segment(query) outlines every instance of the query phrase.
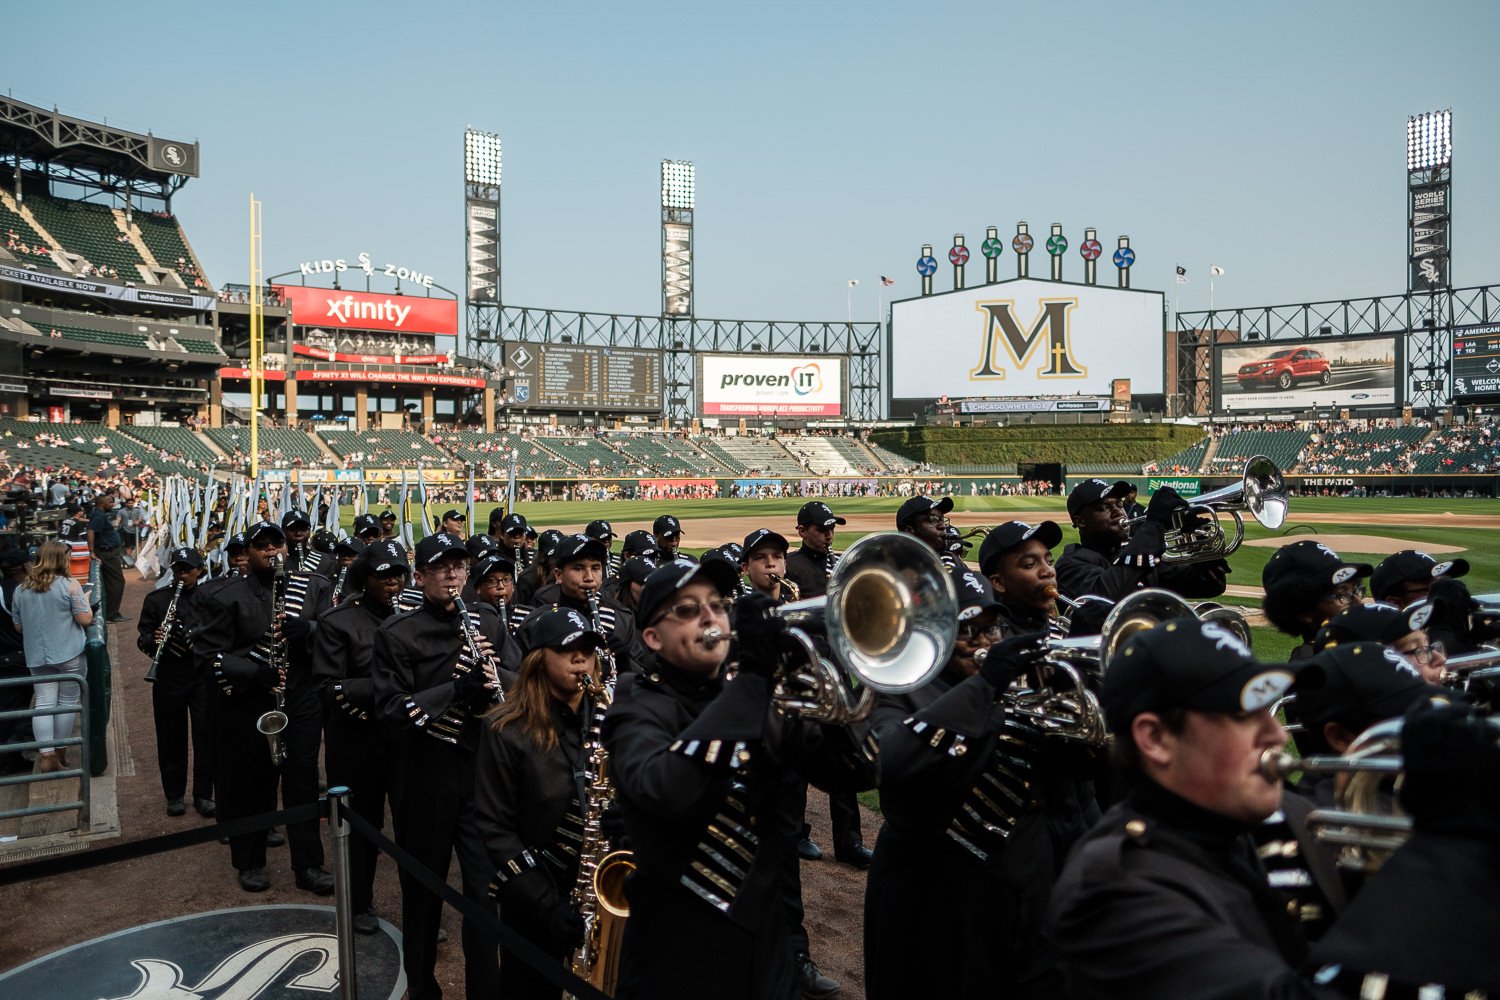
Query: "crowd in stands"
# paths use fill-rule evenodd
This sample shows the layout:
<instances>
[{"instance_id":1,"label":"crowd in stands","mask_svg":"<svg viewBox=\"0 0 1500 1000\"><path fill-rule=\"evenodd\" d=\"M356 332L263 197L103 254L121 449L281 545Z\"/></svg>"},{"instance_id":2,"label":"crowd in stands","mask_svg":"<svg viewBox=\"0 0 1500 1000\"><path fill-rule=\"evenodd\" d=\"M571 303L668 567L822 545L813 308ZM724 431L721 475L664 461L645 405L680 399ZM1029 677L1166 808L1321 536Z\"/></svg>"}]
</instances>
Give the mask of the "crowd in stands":
<instances>
[{"instance_id":1,"label":"crowd in stands","mask_svg":"<svg viewBox=\"0 0 1500 1000\"><path fill-rule=\"evenodd\" d=\"M53 251L42 245L34 245L26 243L24 238L13 230L7 230L7 251L25 256L43 257L50 261Z\"/></svg>"}]
</instances>

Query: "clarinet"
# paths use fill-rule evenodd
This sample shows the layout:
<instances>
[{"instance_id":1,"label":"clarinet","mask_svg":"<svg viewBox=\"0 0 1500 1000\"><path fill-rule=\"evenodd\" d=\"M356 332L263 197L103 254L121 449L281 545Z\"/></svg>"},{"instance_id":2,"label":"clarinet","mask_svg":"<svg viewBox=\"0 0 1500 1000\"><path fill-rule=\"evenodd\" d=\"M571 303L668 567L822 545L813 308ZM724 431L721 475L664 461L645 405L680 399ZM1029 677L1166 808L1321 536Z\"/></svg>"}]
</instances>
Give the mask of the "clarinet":
<instances>
[{"instance_id":1,"label":"clarinet","mask_svg":"<svg viewBox=\"0 0 1500 1000\"><path fill-rule=\"evenodd\" d=\"M331 598L331 603L335 608L339 604L342 592L345 586L349 566L341 566Z\"/></svg>"},{"instance_id":2,"label":"clarinet","mask_svg":"<svg viewBox=\"0 0 1500 1000\"><path fill-rule=\"evenodd\" d=\"M173 593L166 610L162 625L163 635L157 646L151 665L145 678L146 683L155 683L160 663L170 640L174 622L175 610L184 586L183 581L178 581L175 585Z\"/></svg>"},{"instance_id":3,"label":"clarinet","mask_svg":"<svg viewBox=\"0 0 1500 1000\"><path fill-rule=\"evenodd\" d=\"M451 592L458 615L460 633L465 643L465 649L454 666L454 679L468 676L474 668L483 670L494 683L493 701L497 702L505 700L498 671L498 665L493 659L482 652L478 644L478 634L469 618L468 610L455 588ZM434 737L455 745L459 745L464 724L469 715L468 709L452 703L439 717L430 723L428 730Z\"/></svg>"},{"instance_id":4,"label":"clarinet","mask_svg":"<svg viewBox=\"0 0 1500 1000\"><path fill-rule=\"evenodd\" d=\"M283 734L289 722L285 709L285 696L287 667L284 631L286 594L288 576L285 557L279 555L273 558L274 573L271 639L268 648L269 662L278 679L272 690L275 700L275 708L262 714L256 722L257 730L268 738L272 765L279 768L287 760L287 750Z\"/></svg>"},{"instance_id":5,"label":"clarinet","mask_svg":"<svg viewBox=\"0 0 1500 1000\"><path fill-rule=\"evenodd\" d=\"M604 683L611 694L616 678L616 665L613 651L606 645L602 645L597 654ZM598 589L588 589L586 595L590 612L590 627L603 639L605 635L601 618L601 603Z\"/></svg>"}]
</instances>

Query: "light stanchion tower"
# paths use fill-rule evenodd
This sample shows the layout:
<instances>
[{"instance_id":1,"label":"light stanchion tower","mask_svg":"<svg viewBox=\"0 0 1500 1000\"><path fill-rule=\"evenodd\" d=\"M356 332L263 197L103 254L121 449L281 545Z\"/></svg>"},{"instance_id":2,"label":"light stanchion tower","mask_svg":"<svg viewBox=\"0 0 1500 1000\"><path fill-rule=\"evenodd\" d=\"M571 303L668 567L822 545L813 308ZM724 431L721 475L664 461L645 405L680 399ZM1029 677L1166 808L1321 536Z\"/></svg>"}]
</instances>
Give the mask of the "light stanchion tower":
<instances>
[{"instance_id":1,"label":"light stanchion tower","mask_svg":"<svg viewBox=\"0 0 1500 1000\"><path fill-rule=\"evenodd\" d=\"M1408 217L1408 291L1415 303L1418 296L1426 296L1422 318L1410 333L1409 368L1413 405L1434 408L1449 401L1446 378L1449 367L1452 317L1444 315L1444 305L1451 300L1451 216L1452 110L1441 110L1410 117L1407 123Z\"/></svg>"},{"instance_id":2,"label":"light stanchion tower","mask_svg":"<svg viewBox=\"0 0 1500 1000\"><path fill-rule=\"evenodd\" d=\"M504 367L500 356L501 254L500 244L502 147L499 135L467 128L464 140L465 249L466 269L466 353L497 368Z\"/></svg>"},{"instance_id":3,"label":"light stanchion tower","mask_svg":"<svg viewBox=\"0 0 1500 1000\"><path fill-rule=\"evenodd\" d=\"M689 161L663 160L661 164L662 282L662 328L665 356L666 411L670 419L682 421L692 418L690 402L694 395L696 336L693 285L693 219L696 196L695 166Z\"/></svg>"}]
</instances>

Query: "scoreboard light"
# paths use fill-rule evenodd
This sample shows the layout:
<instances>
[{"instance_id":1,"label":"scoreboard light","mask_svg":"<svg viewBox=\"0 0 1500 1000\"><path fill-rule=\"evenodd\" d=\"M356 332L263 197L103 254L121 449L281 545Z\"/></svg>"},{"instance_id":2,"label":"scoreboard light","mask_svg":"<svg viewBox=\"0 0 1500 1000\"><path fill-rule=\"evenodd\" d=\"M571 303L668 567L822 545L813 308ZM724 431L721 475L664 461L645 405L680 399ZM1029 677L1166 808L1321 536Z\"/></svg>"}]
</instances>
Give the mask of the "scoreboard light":
<instances>
[{"instance_id":1,"label":"scoreboard light","mask_svg":"<svg viewBox=\"0 0 1500 1000\"><path fill-rule=\"evenodd\" d=\"M691 210L695 208L695 169L691 161L662 160L661 169L662 191L662 207L672 209L684 209Z\"/></svg>"},{"instance_id":2,"label":"scoreboard light","mask_svg":"<svg viewBox=\"0 0 1500 1000\"><path fill-rule=\"evenodd\" d=\"M493 187L500 187L502 158L501 139L497 134L468 129L465 133L465 178L468 183Z\"/></svg>"},{"instance_id":3,"label":"scoreboard light","mask_svg":"<svg viewBox=\"0 0 1500 1000\"><path fill-rule=\"evenodd\" d=\"M1408 147L1408 171L1414 171L1431 169L1451 164L1452 147L1451 136L1451 125L1452 113L1451 109L1426 113L1409 118L1407 125Z\"/></svg>"}]
</instances>

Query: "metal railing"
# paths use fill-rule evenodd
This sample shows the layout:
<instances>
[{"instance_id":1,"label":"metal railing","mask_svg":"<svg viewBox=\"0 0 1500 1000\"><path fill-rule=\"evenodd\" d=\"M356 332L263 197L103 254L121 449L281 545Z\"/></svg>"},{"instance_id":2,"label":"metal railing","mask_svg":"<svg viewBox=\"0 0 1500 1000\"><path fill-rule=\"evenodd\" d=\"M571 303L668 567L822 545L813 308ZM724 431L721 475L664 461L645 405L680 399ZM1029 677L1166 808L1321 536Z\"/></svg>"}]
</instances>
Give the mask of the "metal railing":
<instances>
[{"instance_id":1,"label":"metal railing","mask_svg":"<svg viewBox=\"0 0 1500 1000\"><path fill-rule=\"evenodd\" d=\"M77 713L80 720L77 735L64 739L0 744L0 753L72 747L78 748L77 766L50 772L11 775L0 778L0 787L74 778L80 779L80 797L77 801L28 806L16 809L0 810L0 820L78 809L78 831L85 834L90 828L91 792L91 774L88 766L89 750L89 692L86 678L80 674L57 674L23 677L0 678L0 688L47 683L76 683L80 690L78 707L30 708L0 712L0 722Z\"/></svg>"}]
</instances>

